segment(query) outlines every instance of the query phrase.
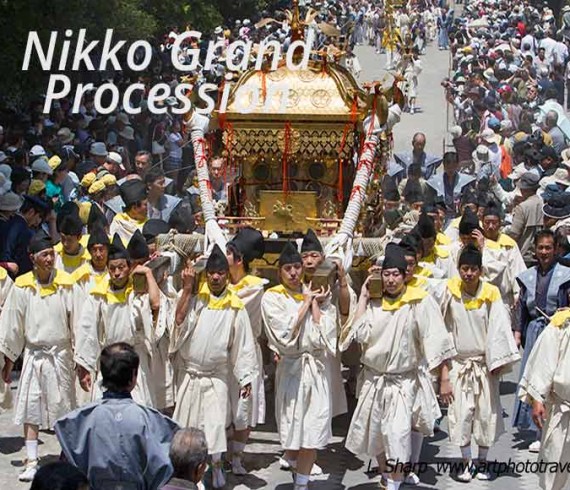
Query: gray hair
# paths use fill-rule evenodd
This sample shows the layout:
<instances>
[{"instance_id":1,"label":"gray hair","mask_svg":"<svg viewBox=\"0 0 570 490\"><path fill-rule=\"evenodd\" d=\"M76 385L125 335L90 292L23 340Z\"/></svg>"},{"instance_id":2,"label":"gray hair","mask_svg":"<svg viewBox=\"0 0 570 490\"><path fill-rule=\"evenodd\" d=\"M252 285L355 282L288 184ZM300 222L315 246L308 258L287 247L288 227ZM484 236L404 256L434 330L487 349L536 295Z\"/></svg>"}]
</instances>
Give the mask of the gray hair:
<instances>
[{"instance_id":1,"label":"gray hair","mask_svg":"<svg viewBox=\"0 0 570 490\"><path fill-rule=\"evenodd\" d=\"M189 479L201 464L206 463L208 456L208 451L205 434L202 430L194 428L185 428L178 431L173 437L170 448L169 455L174 470L173 477Z\"/></svg>"}]
</instances>

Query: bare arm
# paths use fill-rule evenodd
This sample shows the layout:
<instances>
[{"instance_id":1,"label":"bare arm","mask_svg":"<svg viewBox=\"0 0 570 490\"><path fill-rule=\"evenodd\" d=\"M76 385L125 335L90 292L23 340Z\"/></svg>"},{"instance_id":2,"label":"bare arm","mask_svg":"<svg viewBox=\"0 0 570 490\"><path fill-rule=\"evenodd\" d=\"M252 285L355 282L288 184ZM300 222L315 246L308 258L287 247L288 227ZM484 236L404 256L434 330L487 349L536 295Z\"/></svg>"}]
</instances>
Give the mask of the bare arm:
<instances>
[{"instance_id":1,"label":"bare arm","mask_svg":"<svg viewBox=\"0 0 570 490\"><path fill-rule=\"evenodd\" d=\"M181 296L176 307L175 320L176 325L181 325L184 321L187 318L190 306L190 302L192 295L192 291L195 278L195 270L192 263L188 262L186 268L181 272L181 277L183 285Z\"/></svg>"}]
</instances>

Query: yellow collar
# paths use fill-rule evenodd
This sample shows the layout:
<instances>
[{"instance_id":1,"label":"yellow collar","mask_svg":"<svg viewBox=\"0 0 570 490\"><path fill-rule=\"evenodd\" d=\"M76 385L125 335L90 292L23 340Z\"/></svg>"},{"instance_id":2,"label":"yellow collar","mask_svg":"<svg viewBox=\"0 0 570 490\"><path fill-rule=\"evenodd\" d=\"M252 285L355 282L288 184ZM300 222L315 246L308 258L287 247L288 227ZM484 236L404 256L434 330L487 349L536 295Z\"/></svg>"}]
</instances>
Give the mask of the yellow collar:
<instances>
[{"instance_id":1,"label":"yellow collar","mask_svg":"<svg viewBox=\"0 0 570 490\"><path fill-rule=\"evenodd\" d=\"M444 246L448 246L451 245L452 241L448 236L440 232L438 232L436 238L436 245Z\"/></svg>"},{"instance_id":2,"label":"yellow collar","mask_svg":"<svg viewBox=\"0 0 570 490\"><path fill-rule=\"evenodd\" d=\"M217 310L222 310L230 308L237 309L243 309L245 304L227 287L226 290L219 298L211 294L206 282L200 287L199 296L204 302L207 302L208 309Z\"/></svg>"},{"instance_id":3,"label":"yellow collar","mask_svg":"<svg viewBox=\"0 0 570 490\"><path fill-rule=\"evenodd\" d=\"M229 284L228 287L232 292L237 292L245 288L254 286L257 287L262 285L266 282L263 279L253 275L245 275L239 282L235 284Z\"/></svg>"},{"instance_id":4,"label":"yellow collar","mask_svg":"<svg viewBox=\"0 0 570 490\"><path fill-rule=\"evenodd\" d=\"M460 276L447 280L447 287L453 296L462 301L466 310L470 310L479 309L485 303L492 303L502 298L498 288L484 281L480 281L480 285L476 296L472 298L464 298L462 292L462 282Z\"/></svg>"},{"instance_id":5,"label":"yellow collar","mask_svg":"<svg viewBox=\"0 0 570 490\"><path fill-rule=\"evenodd\" d=\"M517 246L516 242L510 237L508 235L501 233L497 241L495 241L488 239L485 240L485 246L487 246L491 249L497 250L500 249L509 249L513 248Z\"/></svg>"},{"instance_id":6,"label":"yellow collar","mask_svg":"<svg viewBox=\"0 0 570 490\"><path fill-rule=\"evenodd\" d=\"M115 304L126 303L130 295L133 291L132 279L130 278L125 288L118 290L113 290L110 286L110 278L106 273L100 281L95 280L95 286L91 289L90 294L100 296L105 298L108 304Z\"/></svg>"},{"instance_id":7,"label":"yellow collar","mask_svg":"<svg viewBox=\"0 0 570 490\"><path fill-rule=\"evenodd\" d=\"M405 290L402 295L395 299L390 299L384 296L383 295L382 302L382 310L387 311L392 311L397 310L406 305L411 303L420 301L425 298L428 294L427 292L419 288L407 285L405 288Z\"/></svg>"},{"instance_id":8,"label":"yellow collar","mask_svg":"<svg viewBox=\"0 0 570 490\"><path fill-rule=\"evenodd\" d=\"M432 271L428 268L417 265L415 269L414 270L414 276L428 277L432 277L433 275Z\"/></svg>"},{"instance_id":9,"label":"yellow collar","mask_svg":"<svg viewBox=\"0 0 570 490\"><path fill-rule=\"evenodd\" d=\"M437 259L440 258L446 259L445 258L449 257L449 251L443 246L439 245L435 245L431 253L427 256L423 258L422 259L423 262L434 264Z\"/></svg>"},{"instance_id":10,"label":"yellow collar","mask_svg":"<svg viewBox=\"0 0 570 490\"><path fill-rule=\"evenodd\" d=\"M15 282L16 286L22 288L29 287L38 291L39 288L40 297L45 297L56 293L59 287L72 287L74 283L72 276L61 270L56 269L55 274L52 280L48 285L40 284L32 271L17 278Z\"/></svg>"},{"instance_id":11,"label":"yellow collar","mask_svg":"<svg viewBox=\"0 0 570 490\"><path fill-rule=\"evenodd\" d=\"M60 255L63 263L66 268L72 269L76 269L80 267L83 263L87 262L92 258L86 248L82 247L77 255L69 255L63 251L63 247L61 250Z\"/></svg>"},{"instance_id":12,"label":"yellow collar","mask_svg":"<svg viewBox=\"0 0 570 490\"><path fill-rule=\"evenodd\" d=\"M4 280L7 276L7 271L4 267L0 267L0 280Z\"/></svg>"},{"instance_id":13,"label":"yellow collar","mask_svg":"<svg viewBox=\"0 0 570 490\"><path fill-rule=\"evenodd\" d=\"M95 284L99 284L105 277L107 273L106 269L102 272L98 272L94 270L92 266L89 262L85 262L71 274L75 282L79 282L84 279L92 277L94 278Z\"/></svg>"},{"instance_id":14,"label":"yellow collar","mask_svg":"<svg viewBox=\"0 0 570 490\"><path fill-rule=\"evenodd\" d=\"M566 322L570 319L570 308L566 308L557 311L551 318L550 323L554 326L560 328L565 326L569 323Z\"/></svg>"},{"instance_id":15,"label":"yellow collar","mask_svg":"<svg viewBox=\"0 0 570 490\"><path fill-rule=\"evenodd\" d=\"M268 291L274 292L280 294L291 297L297 301L303 301L304 297L302 293L299 293L293 292L286 288L284 285L280 284L280 285L270 288Z\"/></svg>"},{"instance_id":16,"label":"yellow collar","mask_svg":"<svg viewBox=\"0 0 570 490\"><path fill-rule=\"evenodd\" d=\"M126 212L121 212L123 213L118 213L115 217L115 219L130 222L137 225L138 226L142 227L148 220L148 218L146 218L142 220L137 220L128 215Z\"/></svg>"}]
</instances>

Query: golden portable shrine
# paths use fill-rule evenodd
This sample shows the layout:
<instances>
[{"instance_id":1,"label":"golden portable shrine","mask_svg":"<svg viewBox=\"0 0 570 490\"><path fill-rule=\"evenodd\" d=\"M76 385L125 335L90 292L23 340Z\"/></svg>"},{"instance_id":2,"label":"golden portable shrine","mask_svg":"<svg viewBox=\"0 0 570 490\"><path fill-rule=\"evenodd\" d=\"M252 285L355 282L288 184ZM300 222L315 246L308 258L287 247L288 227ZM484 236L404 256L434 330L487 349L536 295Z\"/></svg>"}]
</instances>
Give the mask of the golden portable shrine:
<instances>
[{"instance_id":1,"label":"golden portable shrine","mask_svg":"<svg viewBox=\"0 0 570 490\"><path fill-rule=\"evenodd\" d=\"M342 65L325 60L310 61L307 69L291 70L284 64L274 71L252 70L243 73L231 91L227 110L222 119L224 155L238 174L237 184L230 194L229 221L232 225L250 223L265 231L289 234L314 228L323 234L332 234L339 223L350 195L355 168L354 162L364 136L361 123L373 104L380 85L372 88L372 97L359 86L351 74ZM385 160L390 150L390 139L384 136L378 161ZM289 92L285 104L278 96L267 101L267 95L285 91ZM378 110L387 111L387 97L383 94L378 103ZM241 108L253 106L246 114Z\"/></svg>"}]
</instances>

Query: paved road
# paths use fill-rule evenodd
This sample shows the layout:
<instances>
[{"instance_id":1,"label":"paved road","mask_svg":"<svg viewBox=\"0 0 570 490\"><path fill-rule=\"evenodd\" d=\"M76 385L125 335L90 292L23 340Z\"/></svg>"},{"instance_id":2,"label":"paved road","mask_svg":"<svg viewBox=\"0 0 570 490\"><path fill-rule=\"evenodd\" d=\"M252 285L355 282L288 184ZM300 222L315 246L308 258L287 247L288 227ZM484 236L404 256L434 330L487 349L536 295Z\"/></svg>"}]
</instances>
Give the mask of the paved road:
<instances>
[{"instance_id":1,"label":"paved road","mask_svg":"<svg viewBox=\"0 0 570 490\"><path fill-rule=\"evenodd\" d=\"M447 72L449 54L430 46L423 60L424 71L421 75L418 102L421 112L414 115L405 114L395 134L395 150L408 147L414 132L422 131L427 134L427 151L440 154L446 134L446 107L440 82ZM374 473L367 473L368 459L354 457L343 448L343 440L349 421L347 416L341 416L334 420L334 440L327 450L319 453L319 462L326 473L313 483L310 488L324 490L342 489L365 490L379 488ZM292 489L290 473L280 470L278 465L279 445L272 414L268 412L269 423L253 432L251 442L248 446L245 464L252 472L247 476L239 479L231 477L227 488L245 489L274 488L281 490ZM421 460L429 464L427 471L421 475L422 482L416 489L449 489L463 486L435 468L435 464L460 458L459 449L450 445L447 439L447 424L444 418L441 432L424 444ZM0 484L15 490L29 487L17 482L17 478L25 453L22 449L23 441L20 428L13 425L11 413L0 414ZM509 429L491 450L489 460L507 461L511 458L517 461L534 461L535 457L524 449L529 443ZM490 482L474 481L468 485L472 489L530 490L538 488L536 476L515 471L502 475ZM362 80L381 79L384 75L385 57L376 55L372 48L362 47L356 50L363 67ZM505 411L505 425L509 426L509 418L512 410L519 368L517 364L511 374L506 376L501 386L503 407ZM60 450L53 434L41 433L40 455L47 460L56 457Z\"/></svg>"}]
</instances>

